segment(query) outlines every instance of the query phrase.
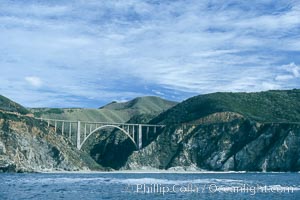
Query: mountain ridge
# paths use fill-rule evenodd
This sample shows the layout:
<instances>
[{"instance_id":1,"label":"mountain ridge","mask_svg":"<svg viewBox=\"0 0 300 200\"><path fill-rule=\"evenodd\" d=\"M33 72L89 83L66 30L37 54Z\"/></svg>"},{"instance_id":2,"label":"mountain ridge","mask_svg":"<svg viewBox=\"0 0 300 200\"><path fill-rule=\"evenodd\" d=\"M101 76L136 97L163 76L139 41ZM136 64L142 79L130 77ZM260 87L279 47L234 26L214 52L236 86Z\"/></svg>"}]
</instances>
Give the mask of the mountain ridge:
<instances>
[{"instance_id":1,"label":"mountain ridge","mask_svg":"<svg viewBox=\"0 0 300 200\"><path fill-rule=\"evenodd\" d=\"M100 109L108 109L113 110L132 109L148 109L153 106L157 109L157 107L160 109L159 107L163 107L163 103L164 104L176 105L178 103L173 101L168 100L155 96L143 96L141 97L137 97L131 100L124 102L118 102L114 101L110 103L99 108Z\"/></svg>"},{"instance_id":2,"label":"mountain ridge","mask_svg":"<svg viewBox=\"0 0 300 200\"><path fill-rule=\"evenodd\" d=\"M163 122L168 123L184 123L195 120L213 113L224 112L234 112L254 120L264 122L300 122L300 89L295 89L293 90L274 90L250 93L236 93L220 92L195 96L188 99L178 104L164 113L162 113L156 118L151 121L154 123L159 123Z\"/></svg>"},{"instance_id":3,"label":"mountain ridge","mask_svg":"<svg viewBox=\"0 0 300 200\"><path fill-rule=\"evenodd\" d=\"M26 108L15 102L9 99L8 98L1 95L0 96L0 110L11 112L14 112L22 114L28 114L29 112Z\"/></svg>"},{"instance_id":4,"label":"mountain ridge","mask_svg":"<svg viewBox=\"0 0 300 200\"><path fill-rule=\"evenodd\" d=\"M70 120L93 121L121 122L126 122L130 120L133 116L145 114L155 116L164 111L177 104L177 102L166 100L159 97L149 96L144 97L138 97L126 102L119 103L113 102L103 106L98 109L76 108L61 108L63 109L55 108L33 108L29 109L36 117L51 118Z\"/></svg>"},{"instance_id":5,"label":"mountain ridge","mask_svg":"<svg viewBox=\"0 0 300 200\"><path fill-rule=\"evenodd\" d=\"M274 90L270 91L251 93L213 93L205 95L199 95L186 100L170 109L152 120L151 123L158 123L167 125L164 131L158 135L150 144L138 152L134 152L129 156L123 169L135 170L140 168L155 169L203 170L224 171L300 171L300 149L299 145L300 139L300 90Z\"/></svg>"}]
</instances>

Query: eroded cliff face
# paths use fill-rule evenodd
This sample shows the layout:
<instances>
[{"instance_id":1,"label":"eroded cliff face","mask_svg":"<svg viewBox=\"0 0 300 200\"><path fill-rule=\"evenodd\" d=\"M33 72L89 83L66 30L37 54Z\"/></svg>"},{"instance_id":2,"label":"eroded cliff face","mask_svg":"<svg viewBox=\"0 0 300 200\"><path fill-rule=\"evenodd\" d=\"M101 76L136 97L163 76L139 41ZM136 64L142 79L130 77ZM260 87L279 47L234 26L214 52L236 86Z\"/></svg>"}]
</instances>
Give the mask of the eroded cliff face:
<instances>
[{"instance_id":1,"label":"eroded cliff face","mask_svg":"<svg viewBox=\"0 0 300 200\"><path fill-rule=\"evenodd\" d=\"M103 169L96 163L85 153L78 150L67 142L63 137L56 134L54 132L51 128L47 128L45 123L30 117L0 112L0 172L36 172L47 171L66 170L71 171L97 169L99 170Z\"/></svg>"},{"instance_id":2,"label":"eroded cliff face","mask_svg":"<svg viewBox=\"0 0 300 200\"><path fill-rule=\"evenodd\" d=\"M150 145L138 152L134 152L129 158L123 169L170 169L203 170L226 171L232 170L239 171L300 171L300 125L294 124L275 123L271 124L258 123L244 118L240 115L236 114L225 113L214 116L209 116L204 119L199 119L197 125L189 124L168 126L163 133L156 138Z\"/></svg>"}]
</instances>

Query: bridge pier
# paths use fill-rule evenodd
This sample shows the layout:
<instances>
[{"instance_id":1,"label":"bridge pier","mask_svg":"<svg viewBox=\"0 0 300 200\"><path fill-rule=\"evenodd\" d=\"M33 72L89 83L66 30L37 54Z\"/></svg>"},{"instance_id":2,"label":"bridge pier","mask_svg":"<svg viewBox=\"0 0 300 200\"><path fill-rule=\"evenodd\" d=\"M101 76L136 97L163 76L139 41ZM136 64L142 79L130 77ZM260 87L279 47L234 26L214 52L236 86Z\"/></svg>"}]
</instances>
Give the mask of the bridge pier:
<instances>
[{"instance_id":1,"label":"bridge pier","mask_svg":"<svg viewBox=\"0 0 300 200\"><path fill-rule=\"evenodd\" d=\"M64 122L62 122L62 129L61 132L63 136L64 134Z\"/></svg>"},{"instance_id":2,"label":"bridge pier","mask_svg":"<svg viewBox=\"0 0 300 200\"><path fill-rule=\"evenodd\" d=\"M70 121L69 128L69 138L71 142L72 127L72 123Z\"/></svg>"},{"instance_id":3,"label":"bridge pier","mask_svg":"<svg viewBox=\"0 0 300 200\"><path fill-rule=\"evenodd\" d=\"M140 124L137 126L139 127L138 134L138 149L139 151L142 147L142 125Z\"/></svg>"},{"instance_id":4,"label":"bridge pier","mask_svg":"<svg viewBox=\"0 0 300 200\"><path fill-rule=\"evenodd\" d=\"M57 126L57 121L53 122L55 123L55 127L54 130L55 128L55 132L56 134Z\"/></svg>"},{"instance_id":5,"label":"bridge pier","mask_svg":"<svg viewBox=\"0 0 300 200\"><path fill-rule=\"evenodd\" d=\"M80 142L81 144L81 136L80 132L81 126L80 128L81 123L79 120L77 123L77 149L80 150L81 146Z\"/></svg>"}]
</instances>

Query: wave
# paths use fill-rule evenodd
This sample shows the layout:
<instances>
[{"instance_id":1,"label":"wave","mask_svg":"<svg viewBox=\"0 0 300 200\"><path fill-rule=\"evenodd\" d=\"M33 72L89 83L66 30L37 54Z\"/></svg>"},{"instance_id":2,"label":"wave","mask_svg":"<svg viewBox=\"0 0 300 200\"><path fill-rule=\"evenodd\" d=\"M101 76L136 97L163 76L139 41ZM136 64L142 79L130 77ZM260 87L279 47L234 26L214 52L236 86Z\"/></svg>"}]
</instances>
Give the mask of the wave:
<instances>
[{"instance_id":1,"label":"wave","mask_svg":"<svg viewBox=\"0 0 300 200\"><path fill-rule=\"evenodd\" d=\"M45 183L52 184L60 184L83 183L106 184L129 184L133 185L138 184L164 184L168 185L179 184L231 184L235 183L237 184L246 182L244 180L232 179L218 179L214 178L192 179L178 180L174 179L152 178L117 178L95 177L59 177L55 176L55 177L48 178L50 177L34 178L35 177L27 178L20 178L16 181L26 184L47 184Z\"/></svg>"}]
</instances>

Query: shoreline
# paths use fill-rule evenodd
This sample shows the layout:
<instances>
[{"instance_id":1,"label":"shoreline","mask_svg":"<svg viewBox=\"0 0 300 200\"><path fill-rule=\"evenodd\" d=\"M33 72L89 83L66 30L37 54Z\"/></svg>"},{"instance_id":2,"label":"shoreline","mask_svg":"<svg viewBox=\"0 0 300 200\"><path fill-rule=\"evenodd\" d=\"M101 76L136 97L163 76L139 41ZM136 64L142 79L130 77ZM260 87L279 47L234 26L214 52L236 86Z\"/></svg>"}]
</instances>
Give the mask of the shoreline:
<instances>
[{"instance_id":1,"label":"shoreline","mask_svg":"<svg viewBox=\"0 0 300 200\"><path fill-rule=\"evenodd\" d=\"M252 171L178 171L158 170L121 170L119 171L60 171L40 172L27 172L30 174L35 174L33 173L42 174L291 174L300 173L300 172L262 172L256 171L258 172Z\"/></svg>"}]
</instances>

